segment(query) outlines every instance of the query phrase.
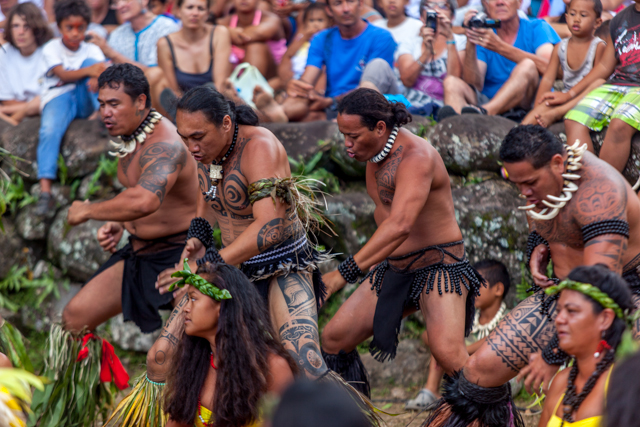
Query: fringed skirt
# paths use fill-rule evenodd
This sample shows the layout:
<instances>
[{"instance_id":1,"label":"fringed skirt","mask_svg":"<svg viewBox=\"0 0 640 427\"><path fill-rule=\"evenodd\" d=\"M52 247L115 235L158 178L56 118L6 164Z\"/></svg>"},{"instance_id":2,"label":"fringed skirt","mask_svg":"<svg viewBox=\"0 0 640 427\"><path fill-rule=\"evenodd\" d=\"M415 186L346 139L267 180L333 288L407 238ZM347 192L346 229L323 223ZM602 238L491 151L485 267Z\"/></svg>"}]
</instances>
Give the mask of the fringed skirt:
<instances>
[{"instance_id":1,"label":"fringed skirt","mask_svg":"<svg viewBox=\"0 0 640 427\"><path fill-rule=\"evenodd\" d=\"M370 345L370 352L378 361L383 362L395 357L398 344L398 336L404 310L413 306L419 309L419 303L422 292L429 294L437 285L437 290L440 295L447 292L463 295L462 287L467 289L465 324L465 335L469 334L473 324L475 296L479 295L479 290L484 281L477 271L466 260L463 240L452 243L430 246L400 257L389 257L371 270L363 280L368 278L378 297L378 302L375 309L373 329L373 339Z\"/></svg>"}]
</instances>

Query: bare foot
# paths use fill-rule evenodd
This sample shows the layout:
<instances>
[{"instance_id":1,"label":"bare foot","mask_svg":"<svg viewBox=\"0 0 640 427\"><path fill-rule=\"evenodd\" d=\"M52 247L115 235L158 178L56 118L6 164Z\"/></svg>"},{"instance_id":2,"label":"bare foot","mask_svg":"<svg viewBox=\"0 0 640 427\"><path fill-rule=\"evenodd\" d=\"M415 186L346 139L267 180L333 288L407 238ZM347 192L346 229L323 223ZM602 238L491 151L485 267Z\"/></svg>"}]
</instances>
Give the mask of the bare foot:
<instances>
[{"instance_id":1,"label":"bare foot","mask_svg":"<svg viewBox=\"0 0 640 427\"><path fill-rule=\"evenodd\" d=\"M16 126L18 123L17 121L6 115L2 113L0 113L0 119L12 125Z\"/></svg>"},{"instance_id":2,"label":"bare foot","mask_svg":"<svg viewBox=\"0 0 640 427\"><path fill-rule=\"evenodd\" d=\"M230 79L226 79L221 86L220 91L225 97L232 101L237 105L244 105L245 103L239 96L237 90L233 84Z\"/></svg>"},{"instance_id":3,"label":"bare foot","mask_svg":"<svg viewBox=\"0 0 640 427\"><path fill-rule=\"evenodd\" d=\"M283 109L275 100L271 94L267 93L261 86L255 86L253 96L253 101L257 109L263 113L271 122L284 123L288 122L288 119Z\"/></svg>"},{"instance_id":4,"label":"bare foot","mask_svg":"<svg viewBox=\"0 0 640 427\"><path fill-rule=\"evenodd\" d=\"M558 121L559 117L551 110L544 113L538 114L535 117L539 125L546 128L557 121Z\"/></svg>"}]
</instances>

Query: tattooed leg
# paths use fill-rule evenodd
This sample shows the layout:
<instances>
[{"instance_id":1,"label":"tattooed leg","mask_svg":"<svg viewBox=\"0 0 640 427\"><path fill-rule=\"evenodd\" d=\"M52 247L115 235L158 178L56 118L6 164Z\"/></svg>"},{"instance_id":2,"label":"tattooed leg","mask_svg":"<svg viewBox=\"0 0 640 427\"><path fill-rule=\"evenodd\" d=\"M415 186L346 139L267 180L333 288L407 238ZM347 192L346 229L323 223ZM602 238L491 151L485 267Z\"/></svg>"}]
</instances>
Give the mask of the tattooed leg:
<instances>
[{"instance_id":1,"label":"tattooed leg","mask_svg":"<svg viewBox=\"0 0 640 427\"><path fill-rule=\"evenodd\" d=\"M170 366L170 361L182 336L184 328L184 316L183 309L188 301L188 296L186 293L175 307L165 325L160 335L147 354L147 375L150 380L156 382L165 382Z\"/></svg>"},{"instance_id":2,"label":"tattooed leg","mask_svg":"<svg viewBox=\"0 0 640 427\"><path fill-rule=\"evenodd\" d=\"M528 363L529 355L545 348L555 332L554 323L540 313L540 308L543 292L541 291L526 299L516 306L489 336L486 341L468 360L464 368L465 377L470 381L484 387L497 387L507 382L512 378ZM551 313L555 312L555 301L550 308Z\"/></svg>"},{"instance_id":3,"label":"tattooed leg","mask_svg":"<svg viewBox=\"0 0 640 427\"><path fill-rule=\"evenodd\" d=\"M311 273L300 272L275 278L271 281L269 298L271 319L280 336L281 342L298 364L301 371L309 378L314 379L322 375L328 369L321 355L319 341L316 300L314 294Z\"/></svg>"}]
</instances>

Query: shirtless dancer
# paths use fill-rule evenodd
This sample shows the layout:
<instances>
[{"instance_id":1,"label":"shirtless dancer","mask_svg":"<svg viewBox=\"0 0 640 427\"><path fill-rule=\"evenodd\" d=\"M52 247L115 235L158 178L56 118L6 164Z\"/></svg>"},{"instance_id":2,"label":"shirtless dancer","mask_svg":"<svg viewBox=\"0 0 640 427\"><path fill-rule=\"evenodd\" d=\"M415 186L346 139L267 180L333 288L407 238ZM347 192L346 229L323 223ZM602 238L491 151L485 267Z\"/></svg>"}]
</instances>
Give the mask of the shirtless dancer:
<instances>
[{"instance_id":1,"label":"shirtless dancer","mask_svg":"<svg viewBox=\"0 0 640 427\"><path fill-rule=\"evenodd\" d=\"M287 155L283 146L271 132L258 125L257 115L247 106L235 106L212 87L191 88L178 102L176 117L178 131L191 154L198 163L198 184L183 191L197 195L197 216L191 223L183 256L187 258L193 272L198 264L205 261L239 265L268 303L269 313L284 346L309 378L318 378L327 371L318 343L317 300L325 294L316 263L321 255L313 249L297 215L303 207L297 197L290 194L295 184L289 180L291 173ZM183 329L183 299L175 309L157 341L147 355L147 385L142 380L130 398L152 386L161 387L166 378L169 362ZM168 288L176 279L170 277L175 270L171 269L159 274L157 286L161 293L167 292ZM211 223L220 225L223 248L217 251L213 242Z\"/></svg>"},{"instance_id":2,"label":"shirtless dancer","mask_svg":"<svg viewBox=\"0 0 640 427\"><path fill-rule=\"evenodd\" d=\"M369 89L358 89L345 96L338 106L338 125L345 138L345 144L350 157L367 163L366 177L368 193L376 204L375 217L378 228L364 247L340 265L339 269L322 276L330 294L359 279L362 272L374 267L365 280L343 305L324 329L322 339L324 357L329 367L339 373L349 382L360 382L364 391L369 389L365 371L355 346L373 335L370 351L381 362L395 357L401 319L420 308L424 316L434 356L445 371L450 373L461 368L468 357L464 341L465 333L470 330L474 313L474 299L483 280L466 259L461 232L456 222L449 178L442 159L430 144L401 127L412 119L403 104L388 102L379 92Z\"/></svg>"},{"instance_id":3,"label":"shirtless dancer","mask_svg":"<svg viewBox=\"0 0 640 427\"><path fill-rule=\"evenodd\" d=\"M191 189L197 185L197 164L189 155L170 121L163 118L150 107L149 85L142 71L131 64L117 64L109 68L98 77L100 113L110 135L121 136L123 142L115 149L118 156L118 179L127 189L110 200L94 203L75 201L69 209L67 220L70 225L77 225L91 219L109 221L98 230L97 237L103 249L114 253L65 307L63 313L63 328L74 334L86 330L89 337L100 339L93 332L95 328L122 311L125 320L133 321L146 333L159 329L163 323L157 309L172 309L173 294L159 294L154 285L157 274L179 261L190 222L195 214L196 196ZM63 341L54 339L60 331L56 326L52 331L49 368L60 380L47 385L46 399L40 408L45 412L44 417L54 416L52 404L46 401L51 395L49 388L70 388L65 394L69 399L68 405L74 405L74 385L62 381L65 377L54 370L78 369L74 378L83 384L85 393L94 393L82 372L81 363L76 363L79 348L70 344L72 338L68 337ZM115 251L125 229L130 233L129 242L123 249ZM122 376L115 380L119 388L127 388L128 377L122 368ZM86 408L87 414L94 417L98 409ZM101 354L90 353L88 358L101 358ZM77 354L66 354L69 348L74 348ZM84 421L67 419L68 424Z\"/></svg>"},{"instance_id":4,"label":"shirtless dancer","mask_svg":"<svg viewBox=\"0 0 640 427\"><path fill-rule=\"evenodd\" d=\"M640 278L636 269L640 263L640 201L624 178L610 165L578 147L566 147L549 131L539 126L526 125L513 128L502 143L500 154L508 180L516 184L526 202L530 232L527 248L536 293L523 301L508 315L477 352L472 355L464 366L463 374L449 382L438 409L428 422L433 426L450 425L457 419L470 424L474 419L471 411L480 407L490 407L486 414L495 414L505 407L507 401L499 391L506 389L506 383L521 370L521 375L528 375L526 384L538 391L542 380L546 388L566 356L559 353L552 318L555 313L555 301L546 297L540 289L550 286L556 280L565 278L572 269L581 265L605 264L613 271L622 274L631 287L636 305L640 304ZM544 273L549 259L553 262L555 279L548 279ZM487 395L495 397L495 402L486 402ZM457 393L456 389L465 391L464 397ZM447 417L449 408L456 416ZM559 205L549 208L545 202ZM508 416L508 411L502 411L502 415Z\"/></svg>"}]
</instances>

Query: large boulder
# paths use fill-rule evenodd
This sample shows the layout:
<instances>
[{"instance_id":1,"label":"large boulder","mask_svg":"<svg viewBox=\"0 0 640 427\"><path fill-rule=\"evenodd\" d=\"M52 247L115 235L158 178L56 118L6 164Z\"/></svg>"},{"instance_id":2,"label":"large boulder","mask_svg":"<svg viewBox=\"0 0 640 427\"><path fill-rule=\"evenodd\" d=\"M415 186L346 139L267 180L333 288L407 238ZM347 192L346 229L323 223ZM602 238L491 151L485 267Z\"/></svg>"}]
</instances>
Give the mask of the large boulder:
<instances>
[{"instance_id":1,"label":"large boulder","mask_svg":"<svg viewBox=\"0 0 640 427\"><path fill-rule=\"evenodd\" d=\"M119 315L111 319L110 319L108 328L112 338L112 342L125 350L142 352L146 352L151 348L155 341L161 333L161 329L149 334L142 333L139 327L134 322L125 322L121 313Z\"/></svg>"},{"instance_id":2,"label":"large boulder","mask_svg":"<svg viewBox=\"0 0 640 427\"><path fill-rule=\"evenodd\" d=\"M375 221L373 215L376 206L363 188L359 191L351 190L338 195L327 197L327 207L325 214L332 223L331 227L338 236L333 236L331 232L323 233L318 233L318 237L325 246L332 249L333 253L355 254L366 242L376 229Z\"/></svg>"},{"instance_id":3,"label":"large boulder","mask_svg":"<svg viewBox=\"0 0 640 427\"><path fill-rule=\"evenodd\" d=\"M520 282L522 277L522 265L525 261L525 252L528 230L526 215L516 208L522 204L518 197L519 191L511 184L495 175L495 178L486 180L479 183L456 188L452 190L457 219L464 238L468 258L473 263L489 258L499 260L507 266L512 280L511 294L515 293L515 284ZM509 302L513 302L512 296Z\"/></svg>"},{"instance_id":4,"label":"large boulder","mask_svg":"<svg viewBox=\"0 0 640 427\"><path fill-rule=\"evenodd\" d=\"M632 138L631 145L631 151L630 156L623 172L624 176L631 185L634 185L640 177L640 133L636 132ZM604 128L601 132L590 132L593 145L597 154L599 154L603 142L608 128ZM558 122L549 127L549 130L561 138L566 143L566 134L565 127L563 122Z\"/></svg>"},{"instance_id":5,"label":"large boulder","mask_svg":"<svg viewBox=\"0 0 640 427\"><path fill-rule=\"evenodd\" d=\"M24 250L26 247L25 243L21 238L16 231L14 223L7 217L3 217L2 220L5 232L0 231L0 279L4 278L10 270L12 266L17 265L24 261L26 255Z\"/></svg>"},{"instance_id":6,"label":"large boulder","mask_svg":"<svg viewBox=\"0 0 640 427\"><path fill-rule=\"evenodd\" d=\"M262 125L271 131L282 143L287 151L287 155L295 160L303 159L308 160L321 149L320 142L329 143L341 139L341 135L335 122L323 121L317 121L313 122L291 123L266 123Z\"/></svg>"},{"instance_id":7,"label":"large boulder","mask_svg":"<svg viewBox=\"0 0 640 427\"><path fill-rule=\"evenodd\" d=\"M86 175L97 168L100 156L107 153L109 146L109 139L106 130L101 122L97 120L76 120L71 123L62 141L61 152L67 169L66 174L69 180ZM24 119L19 125L5 130L2 136L2 145L9 152L32 163L29 164L19 164L20 168L29 174L31 180L36 180L37 174L37 149L39 137L40 117Z\"/></svg>"},{"instance_id":8,"label":"large boulder","mask_svg":"<svg viewBox=\"0 0 640 427\"><path fill-rule=\"evenodd\" d=\"M428 366L430 359L430 353L419 340L414 340L406 339L399 342L395 359L387 362L381 363L376 360L368 353L361 356L362 361L366 368L369 375L370 382L372 387L377 387L400 386L405 387L422 386L426 380L428 373Z\"/></svg>"},{"instance_id":9,"label":"large boulder","mask_svg":"<svg viewBox=\"0 0 640 427\"><path fill-rule=\"evenodd\" d=\"M67 273L72 278L80 282L86 282L98 268L102 264L109 258L110 254L104 251L97 242L96 235L98 229L105 223L101 221L91 220L74 227L69 226L66 221L68 206L58 212L49 231L47 245L49 259L57 266Z\"/></svg>"},{"instance_id":10,"label":"large boulder","mask_svg":"<svg viewBox=\"0 0 640 427\"><path fill-rule=\"evenodd\" d=\"M517 123L499 116L492 116L468 114L468 115L453 116L442 121L430 130L427 138L440 154L448 170L456 174L463 175L479 170L496 172L500 170L498 164L500 144L506 135Z\"/></svg>"}]
</instances>

